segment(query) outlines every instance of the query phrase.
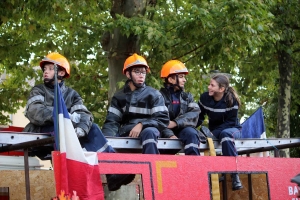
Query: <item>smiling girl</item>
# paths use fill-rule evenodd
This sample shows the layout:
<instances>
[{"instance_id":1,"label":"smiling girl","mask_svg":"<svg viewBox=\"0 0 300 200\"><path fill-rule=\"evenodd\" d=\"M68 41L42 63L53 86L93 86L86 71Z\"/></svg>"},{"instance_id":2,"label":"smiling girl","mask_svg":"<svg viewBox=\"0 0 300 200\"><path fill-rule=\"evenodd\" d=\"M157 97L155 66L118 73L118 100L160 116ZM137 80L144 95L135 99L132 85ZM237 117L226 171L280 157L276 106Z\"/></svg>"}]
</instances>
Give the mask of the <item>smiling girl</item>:
<instances>
[{"instance_id":1,"label":"smiling girl","mask_svg":"<svg viewBox=\"0 0 300 200\"><path fill-rule=\"evenodd\" d=\"M210 83L208 87L208 91L202 94L198 103L201 111L198 122L198 126L202 124L206 114L208 117L209 123L209 128L212 133L219 141L222 146L222 154L225 156L238 156L237 151L235 147L234 139L237 139L241 137L241 126L239 122L238 114L238 110L241 105L241 103L238 95L234 88L230 86L229 82L229 78L225 75L221 74L217 74L211 78ZM238 174L234 173L232 176L232 190L238 190L243 188L243 187L239 179Z\"/></svg>"}]
</instances>

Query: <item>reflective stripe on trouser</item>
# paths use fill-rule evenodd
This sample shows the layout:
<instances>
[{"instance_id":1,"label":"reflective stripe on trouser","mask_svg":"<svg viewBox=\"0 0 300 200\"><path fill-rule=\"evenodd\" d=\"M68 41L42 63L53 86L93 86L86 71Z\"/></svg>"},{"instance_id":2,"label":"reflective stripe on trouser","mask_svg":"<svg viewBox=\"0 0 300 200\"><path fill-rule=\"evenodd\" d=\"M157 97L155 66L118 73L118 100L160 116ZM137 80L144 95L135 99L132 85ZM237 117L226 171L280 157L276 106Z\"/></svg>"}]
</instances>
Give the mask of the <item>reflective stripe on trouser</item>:
<instances>
[{"instance_id":1,"label":"reflective stripe on trouser","mask_svg":"<svg viewBox=\"0 0 300 200\"><path fill-rule=\"evenodd\" d=\"M200 155L199 146L200 142L197 130L195 128L191 127L186 127L181 130L180 131L178 135L179 137L182 141L184 145L184 149L185 155Z\"/></svg>"},{"instance_id":2,"label":"reflective stripe on trouser","mask_svg":"<svg viewBox=\"0 0 300 200\"><path fill-rule=\"evenodd\" d=\"M93 123L91 128L87 136L87 137L80 138L81 143L83 147L84 148L88 151L98 152L102 152L111 153L115 152L111 145L109 145L107 140L100 129L97 124Z\"/></svg>"},{"instance_id":3,"label":"reflective stripe on trouser","mask_svg":"<svg viewBox=\"0 0 300 200\"><path fill-rule=\"evenodd\" d=\"M234 139L236 139L240 138L241 134L241 132L239 129L235 128L227 128L229 129L224 129L224 130L220 132L218 139L222 146L222 154L225 156L238 156L237 151L235 147Z\"/></svg>"},{"instance_id":4,"label":"reflective stripe on trouser","mask_svg":"<svg viewBox=\"0 0 300 200\"><path fill-rule=\"evenodd\" d=\"M157 144L158 138L160 134L157 128L152 127L148 127L141 131L139 138L142 144L143 149L142 152L144 154L159 154L158 147L157 149Z\"/></svg>"}]
</instances>

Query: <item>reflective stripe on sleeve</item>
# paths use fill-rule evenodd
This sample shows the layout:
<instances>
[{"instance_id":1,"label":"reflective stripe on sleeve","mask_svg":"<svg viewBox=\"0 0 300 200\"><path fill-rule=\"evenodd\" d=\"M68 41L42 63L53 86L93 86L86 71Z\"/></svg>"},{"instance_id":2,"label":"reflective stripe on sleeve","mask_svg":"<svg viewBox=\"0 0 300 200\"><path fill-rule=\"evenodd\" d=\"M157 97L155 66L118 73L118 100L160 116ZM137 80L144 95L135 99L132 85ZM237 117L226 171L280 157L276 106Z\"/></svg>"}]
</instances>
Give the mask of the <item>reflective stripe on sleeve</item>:
<instances>
[{"instance_id":1,"label":"reflective stripe on sleeve","mask_svg":"<svg viewBox=\"0 0 300 200\"><path fill-rule=\"evenodd\" d=\"M70 113L72 113L77 110L83 110L88 111L86 107L83 105L76 105L72 107L71 106Z\"/></svg>"},{"instance_id":2,"label":"reflective stripe on sleeve","mask_svg":"<svg viewBox=\"0 0 300 200\"><path fill-rule=\"evenodd\" d=\"M198 108L199 107L197 103L193 102L192 102L188 104L188 108L189 107L195 108L194 107Z\"/></svg>"},{"instance_id":3,"label":"reflective stripe on sleeve","mask_svg":"<svg viewBox=\"0 0 300 200\"><path fill-rule=\"evenodd\" d=\"M35 95L37 96L34 96L28 100L25 108L25 114L24 112L25 116L26 116L26 115L29 105L36 101L40 101L44 102L44 96L40 95Z\"/></svg>"},{"instance_id":4,"label":"reflective stripe on sleeve","mask_svg":"<svg viewBox=\"0 0 300 200\"><path fill-rule=\"evenodd\" d=\"M167 111L168 113L168 108L165 106L158 106L151 109L151 114L158 112L160 112Z\"/></svg>"},{"instance_id":5,"label":"reflective stripe on sleeve","mask_svg":"<svg viewBox=\"0 0 300 200\"><path fill-rule=\"evenodd\" d=\"M108 111L112 113L113 113L121 118L122 118L123 114L117 109L113 107L109 107Z\"/></svg>"},{"instance_id":6,"label":"reflective stripe on sleeve","mask_svg":"<svg viewBox=\"0 0 300 200\"><path fill-rule=\"evenodd\" d=\"M38 96L34 96L27 101L27 106L28 106L32 103L36 101L40 101L44 102L44 96L40 95L36 95Z\"/></svg>"},{"instance_id":7,"label":"reflective stripe on sleeve","mask_svg":"<svg viewBox=\"0 0 300 200\"><path fill-rule=\"evenodd\" d=\"M131 107L129 108L129 112L134 113L144 114L151 115L154 113L159 112L167 111L167 107L165 106L158 106L156 107L155 107L151 109L136 107Z\"/></svg>"}]
</instances>

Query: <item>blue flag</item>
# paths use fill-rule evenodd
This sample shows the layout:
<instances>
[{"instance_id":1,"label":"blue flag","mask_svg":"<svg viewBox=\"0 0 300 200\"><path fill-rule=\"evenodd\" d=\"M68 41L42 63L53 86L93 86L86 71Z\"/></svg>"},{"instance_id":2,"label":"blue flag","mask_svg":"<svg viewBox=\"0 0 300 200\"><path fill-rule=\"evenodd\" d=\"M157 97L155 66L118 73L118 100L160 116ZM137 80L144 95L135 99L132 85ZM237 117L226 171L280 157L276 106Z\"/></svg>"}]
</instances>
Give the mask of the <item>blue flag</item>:
<instances>
[{"instance_id":1,"label":"blue flag","mask_svg":"<svg viewBox=\"0 0 300 200\"><path fill-rule=\"evenodd\" d=\"M242 123L242 137L240 138L261 138L261 136L264 132L265 134L265 126L264 122L263 113L262 107L261 107L255 111L247 120Z\"/></svg>"},{"instance_id":2,"label":"blue flag","mask_svg":"<svg viewBox=\"0 0 300 200\"><path fill-rule=\"evenodd\" d=\"M58 83L55 84L54 93L54 105L53 114L54 126L54 130L55 144L56 150L60 150L59 145L60 144L59 137L59 117L58 119L59 114L63 114L63 117L66 118L70 119L65 103L62 95L61 90Z\"/></svg>"}]
</instances>

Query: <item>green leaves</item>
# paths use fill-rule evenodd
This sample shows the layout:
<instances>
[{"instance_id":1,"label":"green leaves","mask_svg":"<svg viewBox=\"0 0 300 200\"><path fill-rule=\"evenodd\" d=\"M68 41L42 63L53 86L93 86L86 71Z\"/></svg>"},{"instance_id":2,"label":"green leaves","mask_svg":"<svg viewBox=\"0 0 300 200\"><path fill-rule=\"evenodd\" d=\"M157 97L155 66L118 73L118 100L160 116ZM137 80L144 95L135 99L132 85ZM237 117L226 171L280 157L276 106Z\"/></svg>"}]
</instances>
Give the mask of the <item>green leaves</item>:
<instances>
[{"instance_id":1,"label":"green leaves","mask_svg":"<svg viewBox=\"0 0 300 200\"><path fill-rule=\"evenodd\" d=\"M299 1L280 2L276 1L221 0L209 1L187 0L156 1L156 4L149 4L143 8L145 1L126 1L128 5L106 0L101 1L91 0L72 1L68 0L31 0L25 1L16 0L12 1L0 1L0 70L2 74L5 70L9 77L0 84L0 110L5 111L14 111L25 102L31 86L27 82L33 78L38 82L42 82L40 69L33 70L39 63L40 59L52 51L58 51L67 57L72 65L71 78L67 80L67 84L76 89L83 98L88 108L93 112L96 122L102 125L108 104L107 97L108 91L114 88L109 88L108 73L108 59L120 59L120 55L127 55L134 44L130 43L120 52L116 51L119 43L105 44L112 37L118 40L117 30L127 37L137 39L141 54L145 55L151 69L151 74L147 76L147 84L159 89L162 82L159 76L162 65L170 59L178 59L185 63L190 72L187 77L186 90L192 93L197 101L202 92L206 92L211 70L218 70L225 73L229 73L234 77L230 80L241 96L244 106L240 115L250 115L262 102L267 102L265 109L269 132L276 130L276 109L278 97L279 76L277 51L282 49L287 51L292 57L293 66L297 66L300 61L299 53L300 46L299 39ZM291 113L293 118L299 114L298 89L299 70L294 67ZM113 11L120 10L125 6L138 4L135 11L132 7L119 14ZM124 82L115 77L115 81L120 87ZM0 115L0 122L4 123L9 119ZM112 66L121 73L120 66ZM288 46L281 41L289 41ZM10 97L11 104L6 100ZM111 6L119 6L112 9ZM108 45L106 49L104 44Z\"/></svg>"}]
</instances>

